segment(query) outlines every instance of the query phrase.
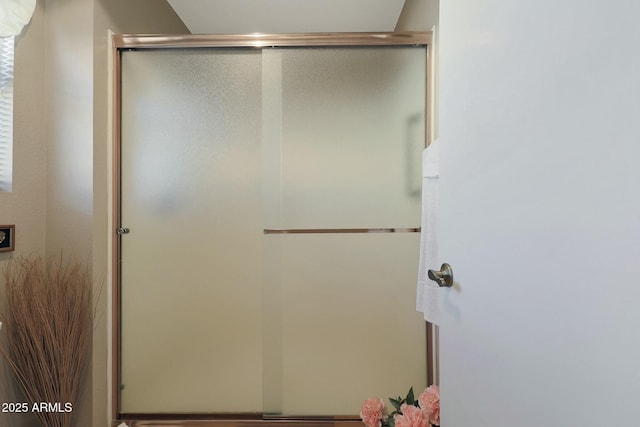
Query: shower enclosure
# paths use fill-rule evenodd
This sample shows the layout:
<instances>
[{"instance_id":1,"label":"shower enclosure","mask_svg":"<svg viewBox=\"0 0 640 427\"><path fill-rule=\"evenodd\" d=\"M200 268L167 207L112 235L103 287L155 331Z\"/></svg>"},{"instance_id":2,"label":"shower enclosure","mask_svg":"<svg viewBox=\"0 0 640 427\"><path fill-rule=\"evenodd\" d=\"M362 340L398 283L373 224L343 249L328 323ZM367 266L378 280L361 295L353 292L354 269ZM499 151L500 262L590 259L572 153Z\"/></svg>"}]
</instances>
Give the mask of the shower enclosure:
<instances>
[{"instance_id":1,"label":"shower enclosure","mask_svg":"<svg viewBox=\"0 0 640 427\"><path fill-rule=\"evenodd\" d=\"M209 420L213 424L241 420L262 423L296 419L329 420L334 423L355 421L362 401L371 396L398 396L412 387L418 392L427 385L427 333L421 314L415 312L415 287L419 248L421 152L428 140L427 91L428 33L379 34L208 36L165 37L116 35L116 117L114 221L114 361L114 418L152 426L154 420Z\"/></svg>"}]
</instances>

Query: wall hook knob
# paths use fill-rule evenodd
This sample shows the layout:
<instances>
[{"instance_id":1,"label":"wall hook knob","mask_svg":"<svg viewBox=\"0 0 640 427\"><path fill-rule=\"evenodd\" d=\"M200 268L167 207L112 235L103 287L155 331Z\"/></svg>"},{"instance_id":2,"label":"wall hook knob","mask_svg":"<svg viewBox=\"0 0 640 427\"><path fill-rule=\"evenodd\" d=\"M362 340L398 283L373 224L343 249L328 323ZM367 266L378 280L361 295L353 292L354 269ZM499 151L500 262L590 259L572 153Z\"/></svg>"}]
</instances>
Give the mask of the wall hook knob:
<instances>
[{"instance_id":1,"label":"wall hook knob","mask_svg":"<svg viewBox=\"0 0 640 427\"><path fill-rule=\"evenodd\" d=\"M440 271L428 270L428 278L436 282L441 287L451 287L453 284L453 272L451 266L447 263L443 263Z\"/></svg>"}]
</instances>

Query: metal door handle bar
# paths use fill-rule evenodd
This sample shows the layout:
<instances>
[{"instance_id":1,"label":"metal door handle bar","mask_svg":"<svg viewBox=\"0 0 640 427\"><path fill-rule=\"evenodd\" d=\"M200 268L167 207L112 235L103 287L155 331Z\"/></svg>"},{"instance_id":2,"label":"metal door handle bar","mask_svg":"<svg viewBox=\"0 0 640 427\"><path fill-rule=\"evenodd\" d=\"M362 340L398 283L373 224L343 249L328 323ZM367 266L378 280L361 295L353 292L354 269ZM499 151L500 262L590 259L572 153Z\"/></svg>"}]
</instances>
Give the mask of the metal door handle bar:
<instances>
[{"instance_id":1,"label":"metal door handle bar","mask_svg":"<svg viewBox=\"0 0 640 427\"><path fill-rule=\"evenodd\" d=\"M420 232L422 228L419 227L415 228L321 228L299 229L263 229L264 234L335 234L370 233L413 233Z\"/></svg>"}]
</instances>

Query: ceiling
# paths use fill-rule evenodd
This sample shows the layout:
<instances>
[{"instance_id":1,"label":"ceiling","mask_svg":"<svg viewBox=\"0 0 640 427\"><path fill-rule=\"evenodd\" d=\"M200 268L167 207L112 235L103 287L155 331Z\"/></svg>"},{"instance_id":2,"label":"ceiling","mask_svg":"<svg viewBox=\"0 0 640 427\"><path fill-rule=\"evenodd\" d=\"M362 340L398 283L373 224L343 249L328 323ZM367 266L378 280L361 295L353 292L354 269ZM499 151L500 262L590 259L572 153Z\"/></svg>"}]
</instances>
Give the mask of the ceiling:
<instances>
[{"instance_id":1,"label":"ceiling","mask_svg":"<svg viewBox=\"0 0 640 427\"><path fill-rule=\"evenodd\" d=\"M386 32L394 30L405 0L167 0L193 34L236 34L257 33L359 32Z\"/></svg>"}]
</instances>

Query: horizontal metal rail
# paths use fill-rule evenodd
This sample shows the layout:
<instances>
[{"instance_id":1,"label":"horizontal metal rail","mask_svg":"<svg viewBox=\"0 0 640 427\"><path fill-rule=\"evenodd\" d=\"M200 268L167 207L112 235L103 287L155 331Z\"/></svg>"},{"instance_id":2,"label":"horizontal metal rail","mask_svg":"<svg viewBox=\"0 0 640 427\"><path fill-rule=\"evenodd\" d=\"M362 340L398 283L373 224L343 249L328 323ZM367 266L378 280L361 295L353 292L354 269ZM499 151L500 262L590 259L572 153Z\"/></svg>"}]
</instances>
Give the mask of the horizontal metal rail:
<instances>
[{"instance_id":1,"label":"horizontal metal rail","mask_svg":"<svg viewBox=\"0 0 640 427\"><path fill-rule=\"evenodd\" d=\"M264 229L264 234L345 234L368 233L417 233L421 231L420 227L415 228L320 228L298 229Z\"/></svg>"}]
</instances>

